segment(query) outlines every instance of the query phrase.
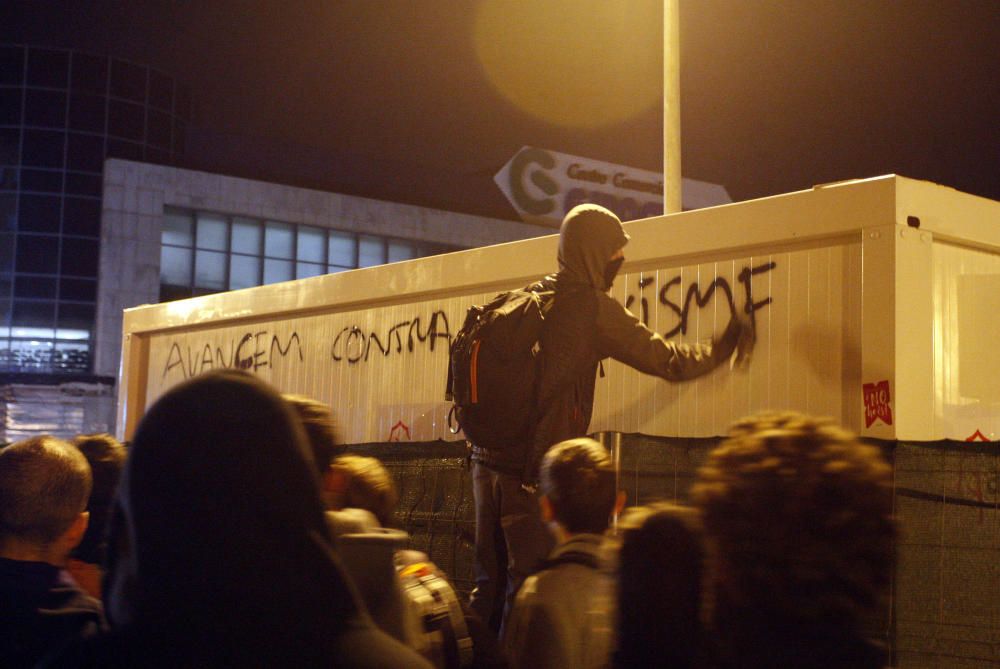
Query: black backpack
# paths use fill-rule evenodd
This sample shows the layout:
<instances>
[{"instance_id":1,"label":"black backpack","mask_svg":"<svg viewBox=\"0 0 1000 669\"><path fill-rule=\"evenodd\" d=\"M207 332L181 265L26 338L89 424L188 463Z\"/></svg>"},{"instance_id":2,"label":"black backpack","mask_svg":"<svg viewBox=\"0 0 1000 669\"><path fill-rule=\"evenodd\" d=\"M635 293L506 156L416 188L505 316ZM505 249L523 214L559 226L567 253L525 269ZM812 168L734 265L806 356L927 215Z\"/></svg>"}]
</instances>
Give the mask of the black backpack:
<instances>
[{"instance_id":1,"label":"black backpack","mask_svg":"<svg viewBox=\"0 0 1000 669\"><path fill-rule=\"evenodd\" d=\"M531 438L536 413L536 390L540 347L539 342L545 314L551 304L552 291L539 282L527 288L498 294L489 304L470 307L463 325L451 344L446 399L454 402L449 418L449 425L453 414L458 421L451 431L463 430L467 439L479 448L502 449Z\"/></svg>"}]
</instances>

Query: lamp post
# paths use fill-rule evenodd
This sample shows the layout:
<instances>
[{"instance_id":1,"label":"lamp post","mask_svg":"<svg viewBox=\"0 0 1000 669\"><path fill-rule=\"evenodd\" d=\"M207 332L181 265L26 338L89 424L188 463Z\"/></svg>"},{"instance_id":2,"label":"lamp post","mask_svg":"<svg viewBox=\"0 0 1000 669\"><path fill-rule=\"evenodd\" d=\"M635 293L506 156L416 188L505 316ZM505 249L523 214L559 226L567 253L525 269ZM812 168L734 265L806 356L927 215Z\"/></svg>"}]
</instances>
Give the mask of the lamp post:
<instances>
[{"instance_id":1,"label":"lamp post","mask_svg":"<svg viewBox=\"0 0 1000 669\"><path fill-rule=\"evenodd\" d=\"M664 136L663 141L663 165L664 213L668 214L682 211L681 141L680 132L680 95L679 0L664 0L663 16L664 24L664 55L663 74L664 78L663 115Z\"/></svg>"}]
</instances>

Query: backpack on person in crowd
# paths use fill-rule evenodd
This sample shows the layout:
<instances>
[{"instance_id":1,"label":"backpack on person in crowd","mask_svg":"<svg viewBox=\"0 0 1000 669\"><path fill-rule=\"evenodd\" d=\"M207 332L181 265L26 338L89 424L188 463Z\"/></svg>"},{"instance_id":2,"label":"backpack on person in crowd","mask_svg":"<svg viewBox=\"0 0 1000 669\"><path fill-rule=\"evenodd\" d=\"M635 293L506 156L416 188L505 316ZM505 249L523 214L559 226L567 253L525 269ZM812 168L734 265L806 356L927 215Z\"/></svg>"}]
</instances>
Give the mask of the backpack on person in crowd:
<instances>
[{"instance_id":1,"label":"backpack on person in crowd","mask_svg":"<svg viewBox=\"0 0 1000 669\"><path fill-rule=\"evenodd\" d=\"M481 448L500 449L530 439L536 414L536 385L540 348L539 344L545 313L551 305L552 291L546 290L544 284L538 283L526 289L501 293L486 305L476 305L469 308L463 325L451 344L446 399L454 402L449 419L454 415L458 425L451 428L457 433L460 428L469 441Z\"/></svg>"},{"instance_id":2,"label":"backpack on person in crowd","mask_svg":"<svg viewBox=\"0 0 1000 669\"><path fill-rule=\"evenodd\" d=\"M548 558L542 561L538 567L537 571L554 568L564 564L576 564L588 567L596 570L601 568L600 562L596 556L592 554L580 551L569 551L561 554L554 558Z\"/></svg>"},{"instance_id":3,"label":"backpack on person in crowd","mask_svg":"<svg viewBox=\"0 0 1000 669\"><path fill-rule=\"evenodd\" d=\"M440 669L457 669L470 666L474 656L473 642L467 627L460 601L452 586L427 563L419 562L396 569L404 593L410 605L415 611L422 624L424 642L421 653Z\"/></svg>"}]
</instances>

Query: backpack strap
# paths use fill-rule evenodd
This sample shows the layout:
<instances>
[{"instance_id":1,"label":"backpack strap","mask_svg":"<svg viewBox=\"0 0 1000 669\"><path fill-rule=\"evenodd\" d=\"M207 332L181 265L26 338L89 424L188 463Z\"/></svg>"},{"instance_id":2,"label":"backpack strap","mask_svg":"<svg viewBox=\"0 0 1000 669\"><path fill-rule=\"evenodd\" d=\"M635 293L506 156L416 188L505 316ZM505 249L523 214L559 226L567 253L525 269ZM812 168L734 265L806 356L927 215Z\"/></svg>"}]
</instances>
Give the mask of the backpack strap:
<instances>
[{"instance_id":1,"label":"backpack strap","mask_svg":"<svg viewBox=\"0 0 1000 669\"><path fill-rule=\"evenodd\" d=\"M530 292L535 293L538 297L540 301L540 307L543 317L548 313L554 302L555 291L551 281L544 279L533 283L525 289Z\"/></svg>"},{"instance_id":2,"label":"backpack strap","mask_svg":"<svg viewBox=\"0 0 1000 669\"><path fill-rule=\"evenodd\" d=\"M553 558L544 560L540 565L541 569L546 569L555 567L564 564L578 564L595 569L599 569L600 565L597 557L592 554L580 551L567 551Z\"/></svg>"},{"instance_id":3,"label":"backpack strap","mask_svg":"<svg viewBox=\"0 0 1000 669\"><path fill-rule=\"evenodd\" d=\"M445 400L450 402L454 400L454 372L452 358L449 351L446 387ZM450 426L451 413L449 411L449 428Z\"/></svg>"}]
</instances>

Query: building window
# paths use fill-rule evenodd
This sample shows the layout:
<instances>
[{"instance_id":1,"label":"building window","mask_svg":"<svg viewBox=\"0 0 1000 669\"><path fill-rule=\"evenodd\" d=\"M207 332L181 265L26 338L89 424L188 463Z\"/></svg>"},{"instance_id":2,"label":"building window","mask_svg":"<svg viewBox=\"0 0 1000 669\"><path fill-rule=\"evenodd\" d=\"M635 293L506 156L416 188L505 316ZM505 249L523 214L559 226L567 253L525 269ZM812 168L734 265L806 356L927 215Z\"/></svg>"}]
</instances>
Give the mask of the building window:
<instances>
[{"instance_id":1,"label":"building window","mask_svg":"<svg viewBox=\"0 0 1000 669\"><path fill-rule=\"evenodd\" d=\"M80 53L73 53L71 71L72 89L80 91L87 91L103 95L107 92L108 66L108 60L103 57Z\"/></svg>"},{"instance_id":2,"label":"building window","mask_svg":"<svg viewBox=\"0 0 1000 669\"><path fill-rule=\"evenodd\" d=\"M257 286L450 252L458 247L273 221L171 208L166 208L161 238L160 300L165 301Z\"/></svg>"},{"instance_id":3,"label":"building window","mask_svg":"<svg viewBox=\"0 0 1000 669\"><path fill-rule=\"evenodd\" d=\"M27 83L31 86L35 86L59 88L65 88L68 81L69 52L33 48L29 50Z\"/></svg>"},{"instance_id":4,"label":"building window","mask_svg":"<svg viewBox=\"0 0 1000 669\"><path fill-rule=\"evenodd\" d=\"M385 240L379 237L368 235L360 235L358 241L358 267L370 267L386 263L385 244Z\"/></svg>"},{"instance_id":5,"label":"building window","mask_svg":"<svg viewBox=\"0 0 1000 669\"><path fill-rule=\"evenodd\" d=\"M61 90L35 89L29 88L26 92L24 116L25 125L41 127L64 128L66 121L66 92Z\"/></svg>"}]
</instances>

